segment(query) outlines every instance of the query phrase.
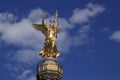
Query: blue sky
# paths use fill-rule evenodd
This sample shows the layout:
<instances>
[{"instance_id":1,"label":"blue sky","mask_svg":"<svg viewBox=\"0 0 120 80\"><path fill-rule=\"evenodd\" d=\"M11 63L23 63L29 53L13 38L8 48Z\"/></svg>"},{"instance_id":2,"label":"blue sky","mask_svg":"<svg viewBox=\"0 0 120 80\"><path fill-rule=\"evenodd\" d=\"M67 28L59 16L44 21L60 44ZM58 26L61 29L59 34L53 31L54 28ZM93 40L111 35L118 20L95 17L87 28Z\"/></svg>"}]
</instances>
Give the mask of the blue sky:
<instances>
[{"instance_id":1,"label":"blue sky","mask_svg":"<svg viewBox=\"0 0 120 80\"><path fill-rule=\"evenodd\" d=\"M0 60L0 80L35 80L36 69L36 65L44 59L39 56L39 52L43 47L44 35L32 28L32 23L40 23L41 21L40 15L45 12L46 18L45 23L48 24L50 19L55 19L54 15L57 8L59 12L59 27L61 27L63 31L58 35L57 45L58 49L61 54L58 60L63 66L64 73L63 80L116 80L120 80L120 24L120 4L119 6L120 1L118 0L82 0L40 0L5 0L0 2L0 55L1 53Z\"/></svg>"}]
</instances>

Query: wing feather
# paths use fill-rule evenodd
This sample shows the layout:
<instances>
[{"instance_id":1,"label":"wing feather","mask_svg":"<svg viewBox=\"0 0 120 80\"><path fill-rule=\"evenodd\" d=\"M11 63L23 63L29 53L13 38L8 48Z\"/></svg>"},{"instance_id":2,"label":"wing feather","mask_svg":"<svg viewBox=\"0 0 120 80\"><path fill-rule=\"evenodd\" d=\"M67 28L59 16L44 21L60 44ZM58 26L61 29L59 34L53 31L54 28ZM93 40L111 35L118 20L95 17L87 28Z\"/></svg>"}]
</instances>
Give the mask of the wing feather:
<instances>
[{"instance_id":1,"label":"wing feather","mask_svg":"<svg viewBox=\"0 0 120 80\"><path fill-rule=\"evenodd\" d=\"M56 33L60 33L62 30L62 29L57 27L56 29Z\"/></svg>"},{"instance_id":2,"label":"wing feather","mask_svg":"<svg viewBox=\"0 0 120 80\"><path fill-rule=\"evenodd\" d=\"M49 29L45 26L47 25L37 24L33 24L33 27L37 30L39 30L43 32L44 33Z\"/></svg>"}]
</instances>

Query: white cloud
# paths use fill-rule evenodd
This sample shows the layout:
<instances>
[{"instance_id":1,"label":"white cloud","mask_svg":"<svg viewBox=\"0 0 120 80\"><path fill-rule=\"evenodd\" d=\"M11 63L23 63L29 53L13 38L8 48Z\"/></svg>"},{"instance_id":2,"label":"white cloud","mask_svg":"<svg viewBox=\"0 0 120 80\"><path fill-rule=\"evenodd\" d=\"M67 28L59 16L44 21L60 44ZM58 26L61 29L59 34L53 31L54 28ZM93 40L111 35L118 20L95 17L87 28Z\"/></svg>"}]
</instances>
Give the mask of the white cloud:
<instances>
[{"instance_id":1,"label":"white cloud","mask_svg":"<svg viewBox=\"0 0 120 80\"><path fill-rule=\"evenodd\" d=\"M11 13L5 12L7 13L0 13L0 22L12 22L16 20L16 17Z\"/></svg>"},{"instance_id":2,"label":"white cloud","mask_svg":"<svg viewBox=\"0 0 120 80\"><path fill-rule=\"evenodd\" d=\"M30 77L25 80L36 80L36 76L32 75Z\"/></svg>"},{"instance_id":3,"label":"white cloud","mask_svg":"<svg viewBox=\"0 0 120 80\"><path fill-rule=\"evenodd\" d=\"M0 32L1 34L0 39L4 41L5 43L19 46L23 48L22 50L18 50L18 51L14 53L14 59L16 56L17 61L19 61L25 63L29 63L29 61L33 62L37 60L38 59L36 54L33 53L38 52L44 46L43 43L45 37L44 36L40 31L36 31L32 26L33 22L36 23L40 22L40 14L44 13L48 15L49 15L47 11L46 13L43 9L39 8L36 8L38 9L34 9L30 12L28 17L22 19L18 22L11 23L11 21L16 19L17 16L15 16L11 13L2 13L3 16L1 16L0 21L3 20L4 20L4 22L0 22ZM59 20L60 28L64 29L63 30L63 32L59 34L58 35L57 43L58 49L61 53L69 51L70 47L74 45L74 46L83 44L84 43L87 41L88 33L90 29L90 26L80 25L84 27L79 27L77 31L75 31L79 33L75 36L71 37L70 33L69 35L69 30L74 29L75 27L75 23L87 22L87 19L88 21L90 17L93 17L99 13L103 12L105 8L102 6L95 4L89 3L86 7L85 9L75 9L73 14L71 18L70 16L72 22L74 23L70 23L69 20L68 20L64 18L60 18ZM52 16L47 17L45 22L48 24L50 19L55 19L55 16L52 15ZM35 59L35 60L32 58L33 56ZM80 32L79 30L80 28Z\"/></svg>"},{"instance_id":4,"label":"white cloud","mask_svg":"<svg viewBox=\"0 0 120 80\"><path fill-rule=\"evenodd\" d=\"M90 40L89 37L89 33L91 29L90 25L85 25L81 27L78 32L77 36L74 37L72 41L74 42L73 45L82 45L86 43Z\"/></svg>"},{"instance_id":5,"label":"white cloud","mask_svg":"<svg viewBox=\"0 0 120 80\"><path fill-rule=\"evenodd\" d=\"M115 41L120 42L120 30L116 31L114 31L110 37L110 39L115 40Z\"/></svg>"},{"instance_id":6,"label":"white cloud","mask_svg":"<svg viewBox=\"0 0 120 80\"><path fill-rule=\"evenodd\" d=\"M42 9L40 8L36 8L38 9L34 9L30 12L28 17L22 19L18 22L15 21L17 17L18 16L15 16L11 13L2 13L3 16L0 16L1 17L0 20L0 40L2 40L7 44L11 44L17 46L21 46L19 47L23 48L16 51L12 54L11 53L12 57L13 55L12 60L19 62L20 64L25 63L30 64L30 65L35 63L39 58L38 54L41 49L42 49L44 45L43 44L44 38L45 38L43 34L38 31L35 30L32 26L33 22L36 23L40 23L41 19L40 18L40 14L44 13L50 16L48 17L46 19L46 24L49 24L49 20L55 18L55 16L51 15L51 16L46 12ZM70 21L64 18L59 18L59 27L63 29L63 33L62 31L59 35L58 33L57 44L57 45L59 52L64 53L66 53L72 46L76 46L81 45L87 42L88 42L89 32L91 28L89 24L87 25L81 25L81 27L78 27L78 31L77 29L76 32L75 36L71 36L71 35L69 32L69 30L76 30L73 28L77 27L74 25L77 23L84 23L88 22L90 18L95 16L99 13L101 13L103 12L105 8L102 6L95 4L89 3L86 7L85 9L75 9L73 14L70 18ZM33 80L35 79L35 76L30 73L32 73L31 70L24 70L24 67L23 70L20 71L23 72L21 75L18 75L18 78L22 80L28 80L26 79ZM7 64L9 65L6 65L10 68L14 65ZM16 71L17 71L19 67L15 66L14 66Z\"/></svg>"},{"instance_id":7,"label":"white cloud","mask_svg":"<svg viewBox=\"0 0 120 80\"><path fill-rule=\"evenodd\" d=\"M59 21L59 27L63 29L63 30L70 29L74 28L75 27L74 24L71 23L67 20L63 18L60 18Z\"/></svg>"},{"instance_id":8,"label":"white cloud","mask_svg":"<svg viewBox=\"0 0 120 80\"><path fill-rule=\"evenodd\" d=\"M39 56L37 51L36 50L28 49L24 49L20 50L15 53L14 54L13 58L11 58L19 62L26 63L30 64L30 65L38 61L36 60L39 60L40 56Z\"/></svg>"},{"instance_id":9,"label":"white cloud","mask_svg":"<svg viewBox=\"0 0 120 80\"><path fill-rule=\"evenodd\" d=\"M28 16L28 18L34 22L39 21L41 16L41 15L45 14L45 15L49 14L43 10L44 9L38 8L36 9L31 10Z\"/></svg>"},{"instance_id":10,"label":"white cloud","mask_svg":"<svg viewBox=\"0 0 120 80\"><path fill-rule=\"evenodd\" d=\"M24 49L20 50L19 50L13 54L12 54L14 59L20 62L27 63L29 64L30 62L34 62L38 59L37 54L38 54L40 49L42 48L44 43L43 42L45 37L44 36L41 32L35 30L32 26L32 22L31 20L33 16L35 16L34 14L40 12L40 9L36 9L36 11L35 9L30 12L29 18L23 18L21 21L17 22L11 23L7 21L3 22L0 23L0 30L1 36L0 36L1 38L0 39L4 41L7 44L11 44L16 46L16 45L21 47ZM69 41L65 41L70 37L67 32L63 32L58 36L58 40L59 44L58 42L59 51L66 52L64 51L68 51L68 50L70 46L70 45ZM72 27L72 25L68 23L66 19L62 19L61 17L60 22L62 22L62 23L61 27L62 26L64 30L68 27ZM47 19L47 23L52 17L53 19L53 16L48 18ZM63 47L62 43L63 44L64 42L65 46ZM35 13L33 12L35 11ZM64 48L65 47L67 48Z\"/></svg>"},{"instance_id":11,"label":"white cloud","mask_svg":"<svg viewBox=\"0 0 120 80\"><path fill-rule=\"evenodd\" d=\"M58 49L61 53L66 52L68 52L70 47L71 47L72 43L71 45L71 38L67 31L65 32L61 32L63 33L58 34L58 38L57 45Z\"/></svg>"},{"instance_id":12,"label":"white cloud","mask_svg":"<svg viewBox=\"0 0 120 80\"><path fill-rule=\"evenodd\" d=\"M18 66L13 64L8 63L3 65L5 66L5 67L10 70L16 72L19 70L20 70Z\"/></svg>"},{"instance_id":13,"label":"white cloud","mask_svg":"<svg viewBox=\"0 0 120 80\"><path fill-rule=\"evenodd\" d=\"M1 22L0 26L0 30L2 34L1 37L1 39L5 41L6 43L15 45L19 45L25 47L33 47L34 45L35 48L38 47L38 42L42 43L44 41L42 41L44 37L43 36L43 35L37 32L33 29L31 25L32 25L30 21L26 19L23 19L21 22L12 24L8 23L4 23L2 24Z\"/></svg>"},{"instance_id":14,"label":"white cloud","mask_svg":"<svg viewBox=\"0 0 120 80\"><path fill-rule=\"evenodd\" d=\"M100 13L102 13L105 9L106 8L102 6L97 4L90 3L88 4L87 4L85 9L80 9L78 8L73 11L73 14L71 18L70 19L71 22L74 23L82 23L80 24L85 23L91 20L89 19L92 18Z\"/></svg>"},{"instance_id":15,"label":"white cloud","mask_svg":"<svg viewBox=\"0 0 120 80\"><path fill-rule=\"evenodd\" d=\"M17 79L18 80L36 80L36 77L34 73L34 76L32 70L27 69L23 71L20 75L16 75Z\"/></svg>"},{"instance_id":16,"label":"white cloud","mask_svg":"<svg viewBox=\"0 0 120 80\"><path fill-rule=\"evenodd\" d=\"M22 78L31 73L33 71L29 70L24 70L24 72L18 77Z\"/></svg>"},{"instance_id":17,"label":"white cloud","mask_svg":"<svg viewBox=\"0 0 120 80\"><path fill-rule=\"evenodd\" d=\"M27 80L29 76L30 74L31 76L32 71L30 70L24 70L22 74L17 77L18 80Z\"/></svg>"}]
</instances>

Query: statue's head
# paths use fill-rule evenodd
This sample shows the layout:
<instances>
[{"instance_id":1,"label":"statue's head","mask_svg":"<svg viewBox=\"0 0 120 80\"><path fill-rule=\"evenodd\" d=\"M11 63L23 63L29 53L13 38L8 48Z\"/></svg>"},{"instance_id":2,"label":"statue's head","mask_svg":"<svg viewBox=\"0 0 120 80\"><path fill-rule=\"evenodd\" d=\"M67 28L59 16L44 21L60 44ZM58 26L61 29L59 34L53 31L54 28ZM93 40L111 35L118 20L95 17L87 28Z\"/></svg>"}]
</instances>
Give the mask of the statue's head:
<instances>
[{"instance_id":1,"label":"statue's head","mask_svg":"<svg viewBox=\"0 0 120 80\"><path fill-rule=\"evenodd\" d=\"M50 29L54 30L55 28L54 23L56 22L51 20L50 21Z\"/></svg>"},{"instance_id":2,"label":"statue's head","mask_svg":"<svg viewBox=\"0 0 120 80\"><path fill-rule=\"evenodd\" d=\"M54 25L55 21L49 20L50 21L50 25Z\"/></svg>"}]
</instances>

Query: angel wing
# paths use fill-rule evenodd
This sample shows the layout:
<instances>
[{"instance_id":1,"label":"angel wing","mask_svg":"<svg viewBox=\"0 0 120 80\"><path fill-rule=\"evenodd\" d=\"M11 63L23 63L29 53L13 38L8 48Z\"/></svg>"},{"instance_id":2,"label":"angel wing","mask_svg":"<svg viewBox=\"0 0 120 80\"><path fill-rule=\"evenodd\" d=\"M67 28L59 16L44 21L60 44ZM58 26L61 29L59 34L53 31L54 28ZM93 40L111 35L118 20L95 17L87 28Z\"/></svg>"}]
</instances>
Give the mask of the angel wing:
<instances>
[{"instance_id":1,"label":"angel wing","mask_svg":"<svg viewBox=\"0 0 120 80\"><path fill-rule=\"evenodd\" d=\"M56 27L56 33L59 33L63 30L61 28Z\"/></svg>"},{"instance_id":2,"label":"angel wing","mask_svg":"<svg viewBox=\"0 0 120 80\"><path fill-rule=\"evenodd\" d=\"M33 27L38 30L40 30L43 34L47 34L46 33L48 29L46 26L47 25L39 24L33 24Z\"/></svg>"}]
</instances>

